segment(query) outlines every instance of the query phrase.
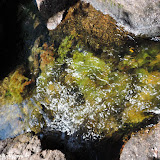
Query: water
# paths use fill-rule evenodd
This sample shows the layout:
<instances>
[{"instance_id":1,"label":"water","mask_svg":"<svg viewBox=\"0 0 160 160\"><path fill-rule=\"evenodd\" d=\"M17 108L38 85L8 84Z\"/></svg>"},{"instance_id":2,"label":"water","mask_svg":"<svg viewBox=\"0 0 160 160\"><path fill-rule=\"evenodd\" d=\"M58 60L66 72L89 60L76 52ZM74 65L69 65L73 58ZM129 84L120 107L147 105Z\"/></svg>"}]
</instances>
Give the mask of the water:
<instances>
[{"instance_id":1,"label":"water","mask_svg":"<svg viewBox=\"0 0 160 160\"><path fill-rule=\"evenodd\" d=\"M53 122L48 127L71 134L84 127L87 134L83 137L91 137L94 139L101 137L101 133L105 133L107 135L118 130L124 123L137 123L148 117L143 114L143 113L151 110L149 109L157 110L159 103L159 73L156 71L149 73L148 70L136 65L145 66L148 62L153 63L151 60L146 60L146 62L142 62L141 56L144 53L134 54L137 56L133 58L130 54L123 57L119 55L118 65L116 70L111 62L105 63L104 59L98 58L91 53L81 48L75 48L69 52L74 56L68 55L69 58L63 55L62 60L60 56L54 66L50 65L41 74L37 79L36 84L37 86L35 98L46 108L53 111L55 114ZM144 56L149 56L152 52L150 49L145 48ZM126 66L127 68L125 72L120 69ZM109 60L114 60L114 52ZM155 48L159 49L158 44ZM142 51L139 50L138 52L143 52L143 48ZM130 52L135 52L130 49Z\"/></svg>"},{"instance_id":2,"label":"water","mask_svg":"<svg viewBox=\"0 0 160 160\"><path fill-rule=\"evenodd\" d=\"M28 48L27 54L31 54L27 57L28 67L20 66L1 82L0 95L0 108L1 112L0 117L0 139L12 137L27 131L33 131L36 133L47 131L62 132L61 139L65 139L65 137L70 136L67 143L72 148L81 146L79 142L84 142L100 140L105 137L111 137L115 133L126 126L134 127L145 120L153 117L153 113L159 114L160 110L160 41L156 38L148 39L138 38L125 32L123 35L121 29L114 26L112 21L109 17L102 15L89 7L93 14L89 15L86 20L81 11L79 16L75 14L78 18L74 20L71 14L69 26L67 20L56 30L48 33L48 31L37 37L31 36L34 31L38 32L38 18L31 13L31 18L26 20L28 26L31 22L35 22L33 27L25 30L29 35L26 40ZM91 17L94 23L97 20L95 14L103 19L107 17L109 25L113 25L114 32L107 28L110 32L105 31L100 21L96 22L95 26L100 30L97 34L93 27L91 28L92 34L83 20L92 25ZM68 26L71 31L69 34L64 32ZM81 22L86 29L82 30ZM78 31L73 31L74 26ZM80 25L77 27L72 25ZM72 22L79 21L76 23Z\"/></svg>"}]
</instances>

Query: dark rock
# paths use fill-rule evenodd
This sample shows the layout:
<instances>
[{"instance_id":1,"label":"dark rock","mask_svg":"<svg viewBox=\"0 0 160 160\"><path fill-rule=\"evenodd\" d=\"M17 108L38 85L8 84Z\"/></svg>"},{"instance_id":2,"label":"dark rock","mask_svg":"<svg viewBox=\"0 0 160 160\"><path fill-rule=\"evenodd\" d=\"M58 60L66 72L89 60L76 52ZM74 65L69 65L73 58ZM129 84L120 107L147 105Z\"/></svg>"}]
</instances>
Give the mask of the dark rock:
<instances>
[{"instance_id":1,"label":"dark rock","mask_svg":"<svg viewBox=\"0 0 160 160\"><path fill-rule=\"evenodd\" d=\"M34 135L34 136L30 133L25 133L27 134L20 135L13 139L8 139L1 141L0 142L0 159L8 159L29 160L27 159L34 160L39 160L43 159L48 160L66 160L65 156L61 151L57 150L44 150L42 151L41 147L41 143L37 136Z\"/></svg>"},{"instance_id":2,"label":"dark rock","mask_svg":"<svg viewBox=\"0 0 160 160\"><path fill-rule=\"evenodd\" d=\"M109 14L113 17L122 25L129 31L137 35L142 34L142 35L151 36L159 36L160 34L160 0L142 0L140 1L134 0L88 0L83 0L83 1L91 3L97 10L99 10L105 14Z\"/></svg>"},{"instance_id":3,"label":"dark rock","mask_svg":"<svg viewBox=\"0 0 160 160\"><path fill-rule=\"evenodd\" d=\"M139 132L131 137L130 139L125 145L121 154L120 159L121 160L154 160L159 160L160 158L160 121L157 125L151 128L148 128Z\"/></svg>"}]
</instances>

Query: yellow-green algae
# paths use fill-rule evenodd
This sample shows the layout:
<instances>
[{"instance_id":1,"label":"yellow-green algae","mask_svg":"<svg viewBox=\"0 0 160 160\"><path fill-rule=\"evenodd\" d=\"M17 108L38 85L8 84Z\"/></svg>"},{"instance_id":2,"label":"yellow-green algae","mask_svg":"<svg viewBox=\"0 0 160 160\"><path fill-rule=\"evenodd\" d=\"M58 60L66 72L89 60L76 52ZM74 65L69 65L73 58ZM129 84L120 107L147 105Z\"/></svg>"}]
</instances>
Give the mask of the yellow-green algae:
<instances>
[{"instance_id":1,"label":"yellow-green algae","mask_svg":"<svg viewBox=\"0 0 160 160\"><path fill-rule=\"evenodd\" d=\"M42 105L37 102L36 104L32 99L33 92L34 86L34 79L32 79L26 76L26 72L29 70L26 70L23 65L19 66L12 72L0 82L0 99L1 121L3 116L4 116L3 121L0 128L1 130L11 130L9 134L9 136L14 136L24 131L29 128L36 133L40 132L43 125L44 126L45 126L45 122L41 113L40 112L42 107L40 106ZM0 138L7 138L4 131L4 135ZM14 128L14 121L19 124L17 124ZM8 126L8 124L12 126L8 128L4 128Z\"/></svg>"},{"instance_id":2,"label":"yellow-green algae","mask_svg":"<svg viewBox=\"0 0 160 160\"><path fill-rule=\"evenodd\" d=\"M24 76L25 70L23 66L21 66L16 69L16 70L11 73L10 73L8 77L5 77L3 81L1 81L0 90L0 103L2 104L7 102L12 103L21 103L22 101L25 97L25 93L28 92L27 87L28 86L34 82L26 76Z\"/></svg>"}]
</instances>

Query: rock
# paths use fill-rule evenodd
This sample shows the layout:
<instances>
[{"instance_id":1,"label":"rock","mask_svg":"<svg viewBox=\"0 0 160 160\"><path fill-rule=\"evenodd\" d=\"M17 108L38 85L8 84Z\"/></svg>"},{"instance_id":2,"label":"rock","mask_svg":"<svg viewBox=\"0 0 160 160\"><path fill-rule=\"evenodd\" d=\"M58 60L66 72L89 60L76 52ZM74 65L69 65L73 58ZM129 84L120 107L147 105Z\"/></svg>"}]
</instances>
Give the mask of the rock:
<instances>
[{"instance_id":1,"label":"rock","mask_svg":"<svg viewBox=\"0 0 160 160\"><path fill-rule=\"evenodd\" d=\"M11 138L1 141L0 142L0 159L11 160L9 159L16 160L14 159L23 160L39 160L43 159L48 160L66 160L65 156L61 151L57 150L43 150L42 152L41 143L37 136L34 135L34 137L31 133L27 133L22 135L16 137L16 138L11 139Z\"/></svg>"},{"instance_id":2,"label":"rock","mask_svg":"<svg viewBox=\"0 0 160 160\"><path fill-rule=\"evenodd\" d=\"M53 30L54 29L59 25L63 18L64 10L60 12L59 12L54 16L48 19L47 24L48 31L49 30Z\"/></svg>"},{"instance_id":3,"label":"rock","mask_svg":"<svg viewBox=\"0 0 160 160\"><path fill-rule=\"evenodd\" d=\"M56 0L36 0L37 6L39 11L46 21L46 25L49 30L53 30L54 29L59 25L63 18L64 13L71 5L76 4L74 3L78 1L76 0L60 0L62 1Z\"/></svg>"},{"instance_id":4,"label":"rock","mask_svg":"<svg viewBox=\"0 0 160 160\"><path fill-rule=\"evenodd\" d=\"M127 1L129 0L82 0L82 1L91 3L97 10L99 10L105 14L109 14L120 24L128 31L135 34L136 35L144 35L150 37L156 36L160 36L160 0L143 0L139 1L133 0ZM46 19L47 23L47 27L50 31L51 30L55 29L62 20L64 15L64 12L71 6L77 2L77 0L71 1L73 0L60 0L62 1L54 0L36 0L37 5L39 10L40 11L42 16Z\"/></svg>"},{"instance_id":5,"label":"rock","mask_svg":"<svg viewBox=\"0 0 160 160\"><path fill-rule=\"evenodd\" d=\"M112 0L83 0L83 1L91 3L97 10L99 10L105 14L109 14L116 19L116 21L126 28L126 30L127 30L137 35L141 35L140 34L148 36L159 36L160 34L160 0Z\"/></svg>"},{"instance_id":6,"label":"rock","mask_svg":"<svg viewBox=\"0 0 160 160\"><path fill-rule=\"evenodd\" d=\"M104 47L110 49L112 48L114 43L117 47L123 44L127 41L130 41L130 37L134 36L123 30L123 28L116 25L116 21L110 16L109 15L105 15L101 12L97 11L94 7L89 4L82 2L78 2L77 4L73 6L69 9L67 14L59 27L57 27L55 31L50 32L50 34L55 41L59 41L61 42L60 38L64 37L66 34L69 35L78 35L78 37L77 38L82 40L87 45L89 45L96 50L100 49L104 49Z\"/></svg>"},{"instance_id":7,"label":"rock","mask_svg":"<svg viewBox=\"0 0 160 160\"><path fill-rule=\"evenodd\" d=\"M40 0L36 0L37 5L38 9L41 13L44 18L45 18L47 22L46 25L49 30L53 30L54 29L59 25L63 18L63 15L65 10L62 10L61 7L57 7L58 5L57 6L56 2L54 6L54 2L52 3L48 1ZM51 7L52 5L52 9L48 7ZM57 9L57 12L55 8L55 6Z\"/></svg>"},{"instance_id":8,"label":"rock","mask_svg":"<svg viewBox=\"0 0 160 160\"><path fill-rule=\"evenodd\" d=\"M139 132L131 137L130 139L125 145L121 154L120 159L121 160L147 160L156 159L156 160L160 159L160 121L157 125L151 128L148 128Z\"/></svg>"}]
</instances>

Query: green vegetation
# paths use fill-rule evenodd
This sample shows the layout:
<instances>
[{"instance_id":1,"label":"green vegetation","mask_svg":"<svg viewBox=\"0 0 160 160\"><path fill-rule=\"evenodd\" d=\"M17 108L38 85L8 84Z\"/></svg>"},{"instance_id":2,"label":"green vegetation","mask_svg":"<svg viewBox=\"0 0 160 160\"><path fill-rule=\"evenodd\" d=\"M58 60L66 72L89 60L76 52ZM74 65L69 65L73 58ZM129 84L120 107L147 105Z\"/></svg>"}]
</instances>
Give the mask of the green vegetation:
<instances>
[{"instance_id":1,"label":"green vegetation","mask_svg":"<svg viewBox=\"0 0 160 160\"><path fill-rule=\"evenodd\" d=\"M1 82L0 89L0 101L2 104L6 102L15 103L21 103L25 97L25 93L27 92L27 86L29 86L32 82L33 84L32 80L24 76L25 69L21 66L17 69L17 70L12 73Z\"/></svg>"},{"instance_id":2,"label":"green vegetation","mask_svg":"<svg viewBox=\"0 0 160 160\"><path fill-rule=\"evenodd\" d=\"M42 88L37 92L41 94L41 99L56 115L56 109L52 107L52 98L56 98L58 103L61 99L61 95L64 92L60 90L64 87L67 91L66 94L65 103L66 103L70 113L73 117L76 108L76 118L80 125L82 121L86 123L82 124L89 130L94 130L95 133L100 134L102 133L109 136L113 133L118 130L118 128L124 124L130 124L130 126L135 126L151 115L145 113L160 106L160 100L159 102L160 89L159 55L160 49L158 45L148 49L144 49L140 47L134 48L128 48L128 52L125 53L124 57L118 58L117 52L113 52L112 55L102 59L100 55L96 56L96 54L85 49L83 44L78 42L72 35L64 39L57 50L55 63L44 73L39 77L38 88ZM69 105L70 98L69 97L73 88L75 94L82 94L78 101L82 101L82 103L74 103L77 105ZM102 52L101 55L108 54ZM85 109L85 115L83 112ZM70 120L72 117L68 117Z\"/></svg>"}]
</instances>

